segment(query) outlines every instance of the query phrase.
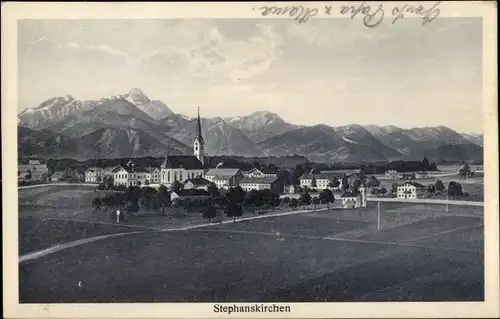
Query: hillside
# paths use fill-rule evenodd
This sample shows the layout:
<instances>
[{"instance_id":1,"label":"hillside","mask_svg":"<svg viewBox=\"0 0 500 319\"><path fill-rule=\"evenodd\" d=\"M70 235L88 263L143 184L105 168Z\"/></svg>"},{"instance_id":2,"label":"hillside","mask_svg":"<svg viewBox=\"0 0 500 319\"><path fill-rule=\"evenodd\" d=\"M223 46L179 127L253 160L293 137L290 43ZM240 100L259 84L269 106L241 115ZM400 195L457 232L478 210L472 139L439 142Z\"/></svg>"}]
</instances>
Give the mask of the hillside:
<instances>
[{"instance_id":1,"label":"hillside","mask_svg":"<svg viewBox=\"0 0 500 319\"><path fill-rule=\"evenodd\" d=\"M448 145L440 146L436 148L425 151L424 154L429 160L438 163L445 161L473 162L483 162L483 148L475 144L465 144L453 145Z\"/></svg>"}]
</instances>

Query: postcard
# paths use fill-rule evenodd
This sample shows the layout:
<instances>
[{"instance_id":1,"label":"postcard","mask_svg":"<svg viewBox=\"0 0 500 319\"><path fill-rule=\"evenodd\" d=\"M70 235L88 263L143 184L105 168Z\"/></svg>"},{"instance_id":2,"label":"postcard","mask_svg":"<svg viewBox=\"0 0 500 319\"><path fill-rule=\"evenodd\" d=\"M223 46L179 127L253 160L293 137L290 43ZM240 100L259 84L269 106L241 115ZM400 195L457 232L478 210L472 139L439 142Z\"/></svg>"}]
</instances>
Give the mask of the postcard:
<instances>
[{"instance_id":1,"label":"postcard","mask_svg":"<svg viewBox=\"0 0 500 319\"><path fill-rule=\"evenodd\" d=\"M496 2L459 1L353 2L72 3L2 3L2 146L4 318L322 318L499 317L499 253L497 63Z\"/></svg>"}]
</instances>

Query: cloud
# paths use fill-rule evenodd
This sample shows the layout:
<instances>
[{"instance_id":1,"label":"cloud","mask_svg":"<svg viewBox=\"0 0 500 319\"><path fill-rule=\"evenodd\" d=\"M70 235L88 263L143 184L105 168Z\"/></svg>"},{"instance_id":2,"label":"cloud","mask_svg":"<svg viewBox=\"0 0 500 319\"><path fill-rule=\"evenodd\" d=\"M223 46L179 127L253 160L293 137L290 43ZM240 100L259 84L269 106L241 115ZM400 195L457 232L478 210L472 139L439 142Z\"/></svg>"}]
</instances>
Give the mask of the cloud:
<instances>
[{"instance_id":1,"label":"cloud","mask_svg":"<svg viewBox=\"0 0 500 319\"><path fill-rule=\"evenodd\" d=\"M120 57L130 61L132 58L130 55L124 52L114 49L108 45L88 45L86 46L80 45L74 42L66 43L61 43L44 37L40 37L36 40L32 41L27 41L28 45L42 46L46 47L53 46L54 48L65 49L69 49L87 51L91 51L95 52L108 54Z\"/></svg>"},{"instance_id":2,"label":"cloud","mask_svg":"<svg viewBox=\"0 0 500 319\"><path fill-rule=\"evenodd\" d=\"M204 79L221 79L238 82L266 72L274 61L281 56L282 38L272 26L262 25L257 25L257 34L245 39L236 39L227 37L216 24L188 21L177 25L169 31L176 34L164 48L146 53L142 58L144 63L156 61L161 57L165 64L170 60L177 60L181 59L193 76Z\"/></svg>"}]
</instances>

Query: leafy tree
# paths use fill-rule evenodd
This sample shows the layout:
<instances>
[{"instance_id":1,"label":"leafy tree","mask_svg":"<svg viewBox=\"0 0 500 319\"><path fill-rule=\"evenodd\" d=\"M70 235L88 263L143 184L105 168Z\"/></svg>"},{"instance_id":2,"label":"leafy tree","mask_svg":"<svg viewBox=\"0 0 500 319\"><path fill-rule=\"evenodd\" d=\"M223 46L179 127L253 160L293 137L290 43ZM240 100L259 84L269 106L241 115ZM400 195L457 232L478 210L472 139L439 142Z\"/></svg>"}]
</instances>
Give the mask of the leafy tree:
<instances>
[{"instance_id":1,"label":"leafy tree","mask_svg":"<svg viewBox=\"0 0 500 319\"><path fill-rule=\"evenodd\" d=\"M361 181L360 179L356 179L353 183L353 185L352 185L354 190L360 189L359 188L361 185Z\"/></svg>"},{"instance_id":2,"label":"leafy tree","mask_svg":"<svg viewBox=\"0 0 500 319\"><path fill-rule=\"evenodd\" d=\"M238 203L234 201L234 198L230 198L228 202L227 201L224 207L224 212L228 217L232 217L233 218L233 222L235 222L236 218L242 216L243 212L242 208L241 207Z\"/></svg>"},{"instance_id":3,"label":"leafy tree","mask_svg":"<svg viewBox=\"0 0 500 319\"><path fill-rule=\"evenodd\" d=\"M102 206L102 202L100 197L95 197L92 202L92 204L95 209L96 210L100 210L101 206Z\"/></svg>"},{"instance_id":4,"label":"leafy tree","mask_svg":"<svg viewBox=\"0 0 500 319\"><path fill-rule=\"evenodd\" d=\"M104 184L105 184L107 189L112 189L114 185L114 177L112 176L107 176L105 177L104 178Z\"/></svg>"},{"instance_id":5,"label":"leafy tree","mask_svg":"<svg viewBox=\"0 0 500 319\"><path fill-rule=\"evenodd\" d=\"M380 190L380 194L385 195L387 193L387 189L384 187L383 186Z\"/></svg>"},{"instance_id":6,"label":"leafy tree","mask_svg":"<svg viewBox=\"0 0 500 319\"><path fill-rule=\"evenodd\" d=\"M97 176L96 181L99 183L101 183L102 179L100 176Z\"/></svg>"},{"instance_id":7,"label":"leafy tree","mask_svg":"<svg viewBox=\"0 0 500 319\"><path fill-rule=\"evenodd\" d=\"M182 190L183 186L180 182L176 180L172 183L171 188L173 192L177 192L181 190Z\"/></svg>"},{"instance_id":8,"label":"leafy tree","mask_svg":"<svg viewBox=\"0 0 500 319\"><path fill-rule=\"evenodd\" d=\"M216 208L213 204L209 204L203 212L203 217L206 218L211 222L212 219L216 217Z\"/></svg>"},{"instance_id":9,"label":"leafy tree","mask_svg":"<svg viewBox=\"0 0 500 319\"><path fill-rule=\"evenodd\" d=\"M342 177L342 188L345 192L346 191L349 189L349 186L347 174L344 173Z\"/></svg>"},{"instance_id":10,"label":"leafy tree","mask_svg":"<svg viewBox=\"0 0 500 319\"><path fill-rule=\"evenodd\" d=\"M220 197L220 193L215 183L210 183L207 188L207 191L211 197Z\"/></svg>"},{"instance_id":11,"label":"leafy tree","mask_svg":"<svg viewBox=\"0 0 500 319\"><path fill-rule=\"evenodd\" d=\"M25 174L25 179L27 180L31 180L32 178L32 171L28 169Z\"/></svg>"},{"instance_id":12,"label":"leafy tree","mask_svg":"<svg viewBox=\"0 0 500 319\"><path fill-rule=\"evenodd\" d=\"M399 185L397 183L393 183L391 187L391 192L392 194L396 194L397 193L397 189Z\"/></svg>"},{"instance_id":13,"label":"leafy tree","mask_svg":"<svg viewBox=\"0 0 500 319\"><path fill-rule=\"evenodd\" d=\"M471 171L470 167L467 163L463 165L462 168L459 169L459 174L462 178L467 177L471 175Z\"/></svg>"},{"instance_id":14,"label":"leafy tree","mask_svg":"<svg viewBox=\"0 0 500 319\"><path fill-rule=\"evenodd\" d=\"M427 193L432 194L436 193L435 192L435 185L431 184L427 186Z\"/></svg>"},{"instance_id":15,"label":"leafy tree","mask_svg":"<svg viewBox=\"0 0 500 319\"><path fill-rule=\"evenodd\" d=\"M314 197L313 199L312 197L312 203L314 207L314 210L316 210L316 205L320 204L320 199L318 197Z\"/></svg>"},{"instance_id":16,"label":"leafy tree","mask_svg":"<svg viewBox=\"0 0 500 319\"><path fill-rule=\"evenodd\" d=\"M304 207L305 210L305 206L310 205L312 200L311 196L307 190L304 190L300 195L299 200Z\"/></svg>"},{"instance_id":17,"label":"leafy tree","mask_svg":"<svg viewBox=\"0 0 500 319\"><path fill-rule=\"evenodd\" d=\"M445 190L445 187L441 180L437 180L435 183L435 192L441 193L442 192Z\"/></svg>"},{"instance_id":18,"label":"leafy tree","mask_svg":"<svg viewBox=\"0 0 500 319\"><path fill-rule=\"evenodd\" d=\"M339 187L340 183L340 182L337 177L335 177L329 182L328 187L333 188L335 189Z\"/></svg>"},{"instance_id":19,"label":"leafy tree","mask_svg":"<svg viewBox=\"0 0 500 319\"><path fill-rule=\"evenodd\" d=\"M461 184L454 181L451 181L448 186L448 195L452 197L458 197L463 195L463 192Z\"/></svg>"},{"instance_id":20,"label":"leafy tree","mask_svg":"<svg viewBox=\"0 0 500 319\"><path fill-rule=\"evenodd\" d=\"M291 201L290 197L284 197L282 200L282 201L285 205L289 205L289 204Z\"/></svg>"},{"instance_id":21,"label":"leafy tree","mask_svg":"<svg viewBox=\"0 0 500 319\"><path fill-rule=\"evenodd\" d=\"M335 200L335 198L331 190L327 189L324 189L319 195L319 200L322 202L327 204L327 208L329 208L329 204L334 202Z\"/></svg>"},{"instance_id":22,"label":"leafy tree","mask_svg":"<svg viewBox=\"0 0 500 319\"><path fill-rule=\"evenodd\" d=\"M380 186L380 182L376 177L372 175L369 179L367 183L367 187L370 187L371 188Z\"/></svg>"},{"instance_id":23,"label":"leafy tree","mask_svg":"<svg viewBox=\"0 0 500 319\"><path fill-rule=\"evenodd\" d=\"M291 199L290 206L292 209L293 210L299 206L299 202L296 198L292 198L294 199Z\"/></svg>"}]
</instances>

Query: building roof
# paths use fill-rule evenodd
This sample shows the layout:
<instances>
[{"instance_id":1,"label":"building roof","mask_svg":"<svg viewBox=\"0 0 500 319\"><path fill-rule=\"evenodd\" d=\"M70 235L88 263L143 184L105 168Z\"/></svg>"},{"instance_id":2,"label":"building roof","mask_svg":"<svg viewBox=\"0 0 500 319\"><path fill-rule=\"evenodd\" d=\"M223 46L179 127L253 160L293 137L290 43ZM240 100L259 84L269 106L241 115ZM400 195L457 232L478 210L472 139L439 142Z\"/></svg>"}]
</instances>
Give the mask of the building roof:
<instances>
[{"instance_id":1,"label":"building roof","mask_svg":"<svg viewBox=\"0 0 500 319\"><path fill-rule=\"evenodd\" d=\"M240 169L236 168L214 168L210 169L204 174L209 176L224 177L230 177L234 176L239 172L241 172Z\"/></svg>"},{"instance_id":2,"label":"building roof","mask_svg":"<svg viewBox=\"0 0 500 319\"><path fill-rule=\"evenodd\" d=\"M346 191L348 192L344 192L341 196L343 198L355 198L359 196L361 194L357 191Z\"/></svg>"},{"instance_id":3,"label":"building roof","mask_svg":"<svg viewBox=\"0 0 500 319\"><path fill-rule=\"evenodd\" d=\"M230 180L232 176L227 175L221 176L222 175L217 175L213 177L213 180L225 181L229 181Z\"/></svg>"},{"instance_id":4,"label":"building roof","mask_svg":"<svg viewBox=\"0 0 500 319\"><path fill-rule=\"evenodd\" d=\"M409 185L421 188L425 188L426 186L422 184L415 182L408 181L404 183L401 185L405 185L409 184Z\"/></svg>"},{"instance_id":5,"label":"building roof","mask_svg":"<svg viewBox=\"0 0 500 319\"><path fill-rule=\"evenodd\" d=\"M171 156L167 156L161 166L163 168L183 168L189 170L199 169L203 169L203 164L199 161L197 157L193 155L175 155Z\"/></svg>"},{"instance_id":6,"label":"building roof","mask_svg":"<svg viewBox=\"0 0 500 319\"><path fill-rule=\"evenodd\" d=\"M189 182L190 182L194 185L199 186L207 185L211 182L203 178L195 178L193 179L188 179L183 183L185 184Z\"/></svg>"},{"instance_id":7,"label":"building roof","mask_svg":"<svg viewBox=\"0 0 500 319\"><path fill-rule=\"evenodd\" d=\"M114 168L113 168L112 172L115 172L120 169L120 168L124 170L128 173L146 173L148 172L144 167L138 166L119 165Z\"/></svg>"},{"instance_id":8,"label":"building roof","mask_svg":"<svg viewBox=\"0 0 500 319\"><path fill-rule=\"evenodd\" d=\"M319 173L313 174L305 173L298 179L303 180L312 179L313 175L315 176L316 180L321 179L327 179L331 180L335 178L335 177L339 178L339 176L335 174Z\"/></svg>"},{"instance_id":9,"label":"building roof","mask_svg":"<svg viewBox=\"0 0 500 319\"><path fill-rule=\"evenodd\" d=\"M209 196L209 194L206 190L202 189L183 189L172 193L178 194L177 195L180 197L199 196Z\"/></svg>"},{"instance_id":10,"label":"building roof","mask_svg":"<svg viewBox=\"0 0 500 319\"><path fill-rule=\"evenodd\" d=\"M276 168L270 167L264 167L264 168L257 169L259 168L254 168L247 172L247 174L250 174L258 172L264 174L277 174L278 169Z\"/></svg>"},{"instance_id":11,"label":"building roof","mask_svg":"<svg viewBox=\"0 0 500 319\"><path fill-rule=\"evenodd\" d=\"M270 184L276 181L277 179L273 177L254 178L248 177L244 177L240 182L240 184Z\"/></svg>"}]
</instances>

